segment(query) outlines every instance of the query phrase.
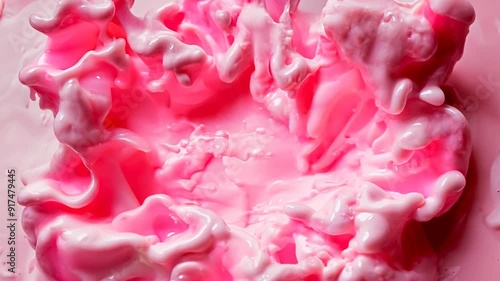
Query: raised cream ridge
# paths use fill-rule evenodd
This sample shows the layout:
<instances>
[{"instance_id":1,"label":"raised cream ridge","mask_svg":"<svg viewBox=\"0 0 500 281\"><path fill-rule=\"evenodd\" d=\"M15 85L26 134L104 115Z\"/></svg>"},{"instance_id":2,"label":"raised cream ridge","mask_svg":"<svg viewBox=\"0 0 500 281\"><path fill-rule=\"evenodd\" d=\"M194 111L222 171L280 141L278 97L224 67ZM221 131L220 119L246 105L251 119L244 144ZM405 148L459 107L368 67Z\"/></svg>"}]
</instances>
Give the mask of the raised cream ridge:
<instances>
[{"instance_id":1,"label":"raised cream ridge","mask_svg":"<svg viewBox=\"0 0 500 281\"><path fill-rule=\"evenodd\" d=\"M461 112L445 103L447 93L440 88L449 76L461 53L474 13L468 2L453 6L451 0L433 1L329 1L320 16L307 15L297 10L298 1L171 1L140 19L131 12L132 1L62 0L51 19L31 17L32 26L49 37L45 51L35 63L21 72L20 79L39 99L40 106L55 113L54 130L61 145L50 164L25 177L27 185L18 198L25 207L22 224L36 253L39 278L51 280L375 280L437 280L437 260L419 224L445 213L458 199L464 187L470 152L468 125Z\"/></svg>"}]
</instances>

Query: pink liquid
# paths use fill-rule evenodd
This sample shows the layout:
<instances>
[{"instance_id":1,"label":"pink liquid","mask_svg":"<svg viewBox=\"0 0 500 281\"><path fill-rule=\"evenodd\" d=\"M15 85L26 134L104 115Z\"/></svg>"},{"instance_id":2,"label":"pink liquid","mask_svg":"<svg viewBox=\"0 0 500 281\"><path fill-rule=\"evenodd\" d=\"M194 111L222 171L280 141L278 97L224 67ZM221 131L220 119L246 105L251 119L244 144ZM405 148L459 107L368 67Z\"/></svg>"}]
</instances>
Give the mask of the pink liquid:
<instances>
[{"instance_id":1,"label":"pink liquid","mask_svg":"<svg viewBox=\"0 0 500 281\"><path fill-rule=\"evenodd\" d=\"M341 167L351 167L349 161L356 161L357 156L345 157L346 160L332 166L331 159L318 158L318 154L308 153L302 162L304 164L296 166L294 156L299 153L303 141L291 142L276 141L276 138L285 140L293 138L288 131L291 128L293 132L320 138L321 130L327 123L333 130L345 121L337 120L338 123L329 123L321 109L324 104L329 104L329 109L339 113L346 108L350 101L354 107L366 99L364 96L346 95L338 101L343 105L335 107L335 100L313 100L311 105L320 107L312 113L308 122L298 122L295 132L291 122L290 126L283 126L279 121L269 123L259 107L248 106L252 103L249 98L231 96L231 91L222 92L224 103L218 101L211 102L211 96L214 92L206 91L206 94L185 98L182 95L172 95L170 101L155 100L154 106L168 101L177 112L187 114L191 120L205 124L205 127L192 133L187 148L191 145L195 147L201 146L201 150L211 149L211 157L222 157L221 163L209 159L209 165L205 155L196 156L196 162L190 161L189 164L181 159L169 163L168 169L158 175L163 182L172 183L173 192L183 200L193 200L191 197L194 192L195 196L207 196L207 191L214 192L213 183L226 186L224 194L217 193L208 196L211 199L202 204L204 208L217 210L217 215L221 216L231 229L229 237L226 229L217 230L211 234L214 240L228 241L232 247L229 249L239 248L241 252L230 252L224 255L236 257L254 255L250 249L254 248L252 245L247 253L241 241L249 241L233 233L238 232L236 228L247 228L247 231L260 234L263 231L258 229L273 229L264 223L253 225L247 221L253 217L246 214L249 210L240 206L258 206L254 212L261 212L259 208L273 210L274 206L283 206L283 202L295 201L297 197L311 196L307 194L300 194L304 192L303 186L311 183L308 177L301 179L304 170L317 171L331 171L336 169L348 174L349 169ZM114 166L113 162L95 159L91 161L103 171L99 176L110 184L109 190L104 187L105 193L101 193L102 201L98 196L93 207L88 210L96 216L109 217L111 214L117 214L111 226L101 225L105 231L95 237L87 238L95 245L96 241L103 241L111 251L103 253L107 258L101 260L93 258L90 245L87 247L82 239L95 232L96 219L89 220L88 222L76 221L70 219L60 222L76 229L70 234L64 234L63 242L59 242L61 254L67 255L64 259L72 263L73 266L86 270L99 264L102 268L109 268L112 265L128 262L131 256L134 256L132 248L150 247L151 244L160 245L165 240L161 237L176 237L186 232L186 225L181 222L188 219L185 217L178 224L179 216L192 216L188 214L197 212L186 207L174 208L172 215L167 207L173 204L164 198L147 199L142 207L137 207L135 211L124 212L141 203L148 194L162 192L159 183L150 182L150 175L155 172L144 166L144 163L154 163L159 160L154 159L163 155L147 156L150 144L158 142L166 136L162 131L158 132L157 129L165 120L175 120L169 113L153 110L153 104L149 102L150 97L146 97L140 93L128 96L127 99L120 99L112 107L108 116L113 117L108 126L124 126L128 129L137 132L137 135L148 136L144 141L125 131L114 136L117 139L105 149L106 153L118 153L117 155L123 155L122 153L114 150L123 149L134 142L135 149L144 152L130 153L120 157L129 157L122 160L124 164L120 164L120 167ZM484 130L491 136L492 129L481 129L475 116L493 116L492 111L488 112L487 108L478 110L478 108L487 107L491 100L494 100L494 92L496 91L495 80L488 82L489 76L479 77L476 84L472 80L469 86L458 78L467 63L466 71L474 70L474 64L484 60L468 60L467 48L462 64L459 64L451 82L459 89L459 97L472 96L479 101L475 110L474 106L463 107L465 98L460 99L455 103L459 109L464 110L469 120L472 131L473 163L465 195L443 221L450 222L450 228L462 228L462 224L456 223L466 218L467 222L463 236L451 231L450 237L462 236L461 240L452 244L445 241L456 241L436 230L440 224L432 222L426 225L426 230L432 234L431 245L445 253L445 264L435 273L432 270L421 270L427 274L422 280L434 280L440 274L442 279L453 275L451 272L458 271L458 280L489 280L492 276L497 276L493 269L497 262L494 251L484 251L499 244L495 232L490 229L496 226L495 213L488 218L486 225L484 216L489 214L496 190L487 188L491 184L496 185L497 180L487 176L493 159L498 149L492 152L486 150L496 146L493 137L484 137L484 139L492 139L488 146L475 138ZM402 216L402 212L412 212L411 210L420 204L421 197L412 196L412 192L418 192L426 198L439 191L432 189L429 183L436 180L436 175L421 172L418 177L413 178L410 175L415 172L410 164L410 170L398 169L413 186L392 180L387 181L387 177L381 177L375 173L377 162L368 162L365 166L370 168L361 173L367 177L367 180L376 183L387 190L397 190L403 195L390 204L402 204L403 210L393 209L395 213L389 216L386 214L383 217L358 214L359 223L354 224L364 225L365 228L356 228L354 233L348 221L338 220L333 216L330 224L324 226L314 221L316 219L323 220L320 214L309 218L310 210L296 203L285 205L285 213L301 222L291 223L294 234L307 237L313 233L300 229L301 223L308 224L319 232L351 235L358 234L361 240L356 242L357 244L348 246L369 253L380 249L380 247L387 247L380 242L390 234L381 226L387 224L387 218L392 221ZM99 108L106 108L106 94L89 101L91 106L88 109L90 112L74 111L73 101L67 98L68 110L64 110L64 101L60 104L59 111L63 116L57 116L55 129L60 141L73 145L83 150L97 142L100 142L103 136L98 133L83 137L78 132L87 132L99 123ZM75 163L70 174L52 175L69 184L54 188L57 192L43 191L44 185L31 187L31 192L25 192L20 199L22 202L40 202L40 200L61 200L73 208L80 208L84 204L86 198L92 198L92 189L85 189L91 184L90 175L79 160L69 161ZM271 255L275 259L275 262L283 265L271 269L272 274L283 274L283 268L293 268L293 264L306 259L309 255L300 252L301 244L290 244L286 232L277 236L275 241L272 234L265 243L269 245L278 245L267 250L276 254ZM346 129L342 132L349 135L358 134L355 138L363 141L369 140L368 135L363 135L363 129L370 118L373 118L373 110L369 104L361 108L361 114L350 116L350 129ZM284 97L279 92L260 102L259 88L253 90L253 98L259 100L260 104L264 104L267 109L278 121L280 118L286 120L289 109L283 104ZM107 87L111 79L105 67L97 73L80 75L80 82L85 90L94 91ZM187 188L189 190L190 182L187 181L178 187L175 186L179 181L178 177L190 176L178 171L189 171L192 174L196 174L196 167L203 164L208 172L199 179L206 190L190 192L183 191ZM443 205L415 213L417 220L426 220L447 209L458 198L445 194L441 195L449 199L443 201ZM41 60L60 67L67 67L65 64L75 63L61 58L78 57L78 51L61 55L60 59L57 49ZM219 116L213 110L197 110L193 113L193 107L200 102L215 106L216 104L224 104L225 111L232 118L228 119L227 115ZM238 265L232 265L230 261L223 264L222 268L227 268L218 272L205 273L215 274L212 280L224 280L230 278L227 271L233 273L239 271ZM189 134L191 124L178 125L178 127L167 131L175 130L176 134L168 133L172 139L168 139L167 142L175 143ZM166 79L176 79L176 80L167 80L169 87L178 83L189 83L193 74L189 69L185 73L178 73L176 77L171 77ZM67 167L67 159L79 159L66 150L61 150L60 158L53 161L55 167ZM398 109L406 105L384 101L384 92L380 92L381 106L390 113L397 113ZM240 181L250 186L256 186L250 190L258 190L258 192L248 192L247 195L242 197L240 191L230 185L234 184L233 181ZM465 168L458 163L463 163L463 160L446 162L446 160L439 160L442 165L443 172L453 168L465 172ZM474 39L474 27L481 23L481 9L478 10L478 22L473 25L468 47L472 45L477 48L484 48L484 45L476 42L482 42L478 39ZM295 273L300 278L318 275L316 267L312 266ZM61 280L69 280L74 278L51 264L41 265L44 270L53 267ZM347 74L346 76L342 76L344 86L346 83L359 84L360 75ZM440 104L439 94L431 94L430 99L421 93L422 100L430 104ZM36 131L37 129L17 133L19 136L22 133L50 137L49 129ZM159 221L169 222L167 225L156 224L155 219L147 220L145 218L154 214L168 214L168 216L159 218ZM419 125L416 125L405 133L420 137L425 142L425 134L419 133ZM132 187L131 192L116 193L111 186L128 185ZM388 86L392 81L372 77L370 82L383 88L381 85ZM329 70L325 77L331 77L346 71L344 66ZM68 127L66 120L76 120L79 114L83 117L78 120L87 120L79 124L80 127ZM235 68L222 71L224 80L233 80ZM92 44L88 45L76 41L68 42L75 49L91 48ZM287 221L287 216L268 214L268 221ZM120 54L109 48L108 53L116 58L114 67L121 65ZM116 231L137 233L140 236L126 235L121 237L123 242L116 240ZM341 189L333 192L341 192L340 207L345 198L349 198L349 191ZM273 164L266 162L266 150L270 151L277 162ZM225 256L216 252L209 261L202 261L201 263L209 264L217 262L219 256ZM317 207L325 203L326 197L320 200L316 199L307 203ZM171 259L171 257L151 255L154 262L163 263L166 258ZM459 174L448 174L457 180L456 190L459 191L462 183ZM108 204L105 206L104 201L107 196L113 196L119 204ZM366 264L358 270L373 268L370 260L361 259L360 262ZM395 120L393 129L395 134L401 131L402 124L404 128L404 123L399 123ZM178 269L189 274L196 274L188 264ZM97 149L92 149L94 152L89 151L87 160L104 152ZM288 80L276 80L277 85L288 90ZM373 196L386 196L380 190L367 188L367 192L373 192ZM95 269L90 271L94 276L103 276L99 274L106 274L105 269ZM157 252L167 253L172 243L165 243L165 249L155 248ZM258 189L258 186L267 181L270 186L268 191ZM206 81L210 87L208 89L221 86L214 80ZM482 121L481 126L494 126L496 123L494 117L491 122ZM50 87L57 85L57 82L45 81L44 83L51 84L45 97L50 97ZM196 57L185 58L195 63L206 63ZM284 77L289 77L286 70L278 65L276 69L279 78L279 70L283 70ZM161 87L162 81L150 86L157 90L164 91ZM47 247L47 254L51 256L58 247ZM54 108L53 100L46 99L46 106ZM481 212L474 211L478 204L486 206ZM333 245L344 245L339 235ZM484 268L485 276L480 276L476 268ZM434 123L435 126L449 127L449 123ZM243 125L228 120L246 120ZM406 148L418 143L404 143L402 145ZM175 243L175 249L189 249ZM427 256L426 252L415 252L417 256ZM150 189L139 188L145 181ZM122 120L126 116L127 124L114 122ZM114 233L112 237L106 234L107 228ZM374 238L363 240L363 233ZM404 150L396 156L406 158ZM382 142L381 150L391 143ZM412 231L418 233L416 226L409 226ZM475 196L472 195L480 190L487 190ZM168 62L175 69L176 61ZM120 79L120 83L127 83L127 78ZM449 117L460 124L453 114ZM89 29L82 25L81 33ZM216 133L221 129L231 133ZM406 280L405 277L396 277L396 280ZM367 71L374 65L366 64ZM175 92L175 89L183 89L182 86L171 88ZM304 54L310 53L304 45ZM277 163L284 169L275 169ZM284 182L274 182L276 179L284 179ZM58 209L54 206L48 206L50 210ZM198 280L196 275L192 275L192 280ZM194 83L193 87L205 87ZM464 215L464 210L470 215L467 218ZM140 176L133 171L141 170ZM357 53L350 56L356 60ZM325 185L327 192L331 183ZM41 193L34 193L34 190L42 190ZM217 172L226 167L224 173ZM475 172L483 176L474 177ZM249 22L255 21L255 18L249 18ZM243 72L240 79L246 79ZM492 154L489 160L484 156ZM82 38L92 37L92 33ZM43 198L35 194L45 194ZM422 186L428 186L428 189L421 189ZM357 63L362 64L365 62L358 60ZM334 90L338 86L330 85ZM238 143L250 139L250 142ZM217 221L216 215L211 221ZM32 275L37 275L37 268ZM88 118L89 114L96 119ZM333 183L333 186L338 186L339 183ZM43 28L51 28L46 24ZM158 115L162 121L158 123ZM211 73L209 68L205 73ZM480 93L490 93L489 96ZM433 268L432 262L428 268ZM458 249L454 244L459 243ZM255 11L251 15L259 14ZM425 48L418 48L419 52ZM370 79L362 75L363 79ZM412 141L419 138L412 137ZM290 192L290 188L294 189L294 192ZM112 249L121 249L120 252ZM96 250L102 251L98 246ZM451 138L456 143L456 138ZM184 235L189 240L189 235ZM87 260L84 255L89 255ZM107 13L103 12L103 18ZM484 68L484 64L481 64L481 68ZM409 163L421 163L418 161ZM129 171L129 175L123 171ZM477 184L477 187L469 187ZM370 201L373 207L375 203ZM429 255L427 259L432 261ZM262 41L258 38L256 42ZM71 90L70 83L68 91ZM331 252L326 254L332 256ZM366 188L361 185L359 188ZM59 44L53 46L57 48ZM301 77L300 75L291 77ZM195 226L198 222L193 222ZM417 243L427 243L423 241ZM135 26L130 29L133 31ZM482 148L474 150L477 147ZM360 274L369 274L366 272Z\"/></svg>"}]
</instances>

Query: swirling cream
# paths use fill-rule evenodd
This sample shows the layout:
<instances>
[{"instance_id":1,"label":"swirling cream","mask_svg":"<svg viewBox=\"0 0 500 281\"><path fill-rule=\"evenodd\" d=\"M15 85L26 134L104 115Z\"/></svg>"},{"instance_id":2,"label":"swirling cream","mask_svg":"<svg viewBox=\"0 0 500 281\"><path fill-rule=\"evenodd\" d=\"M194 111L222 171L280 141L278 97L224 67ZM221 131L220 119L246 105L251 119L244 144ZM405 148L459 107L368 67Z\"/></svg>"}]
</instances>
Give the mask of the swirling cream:
<instances>
[{"instance_id":1,"label":"swirling cream","mask_svg":"<svg viewBox=\"0 0 500 281\"><path fill-rule=\"evenodd\" d=\"M52 18L31 17L32 26L49 37L45 50L35 63L22 71L19 79L32 90L32 98L39 97L40 106L54 113L54 130L60 145L50 164L27 176L18 202L26 206L22 223L37 257L38 280L326 280L437 280L437 259L420 225L444 213L457 201L464 187L470 152L469 134L466 120L458 110L446 104L448 93L441 88L463 51L464 42L475 13L467 2L446 0L401 1L330 0L317 17L300 11L297 1L190 0L165 2L164 6L139 18L131 12L132 0L61 0Z\"/></svg>"}]
</instances>

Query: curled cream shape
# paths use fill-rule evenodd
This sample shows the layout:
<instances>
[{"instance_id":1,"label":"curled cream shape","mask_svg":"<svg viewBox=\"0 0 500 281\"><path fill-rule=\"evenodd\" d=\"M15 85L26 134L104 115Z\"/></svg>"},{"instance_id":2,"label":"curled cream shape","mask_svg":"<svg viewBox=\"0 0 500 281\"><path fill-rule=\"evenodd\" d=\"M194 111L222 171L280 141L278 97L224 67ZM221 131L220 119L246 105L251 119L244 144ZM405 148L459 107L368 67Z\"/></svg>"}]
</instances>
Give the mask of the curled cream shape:
<instances>
[{"instance_id":1,"label":"curled cream shape","mask_svg":"<svg viewBox=\"0 0 500 281\"><path fill-rule=\"evenodd\" d=\"M464 115L447 104L442 88L460 55L474 14L467 2L450 5L451 1L329 0L320 15L307 15L298 9L299 1L188 0L171 1L139 18L130 9L134 1L61 0L52 18L31 18L32 25L50 38L43 54L20 74L20 80L40 98L40 107L53 111L55 135L62 145L49 165L27 179L27 187L19 194L19 202L26 206L22 224L36 253L37 280L309 280L437 280L437 257L420 225L444 213L457 201L464 187L470 152L469 132Z\"/></svg>"}]
</instances>

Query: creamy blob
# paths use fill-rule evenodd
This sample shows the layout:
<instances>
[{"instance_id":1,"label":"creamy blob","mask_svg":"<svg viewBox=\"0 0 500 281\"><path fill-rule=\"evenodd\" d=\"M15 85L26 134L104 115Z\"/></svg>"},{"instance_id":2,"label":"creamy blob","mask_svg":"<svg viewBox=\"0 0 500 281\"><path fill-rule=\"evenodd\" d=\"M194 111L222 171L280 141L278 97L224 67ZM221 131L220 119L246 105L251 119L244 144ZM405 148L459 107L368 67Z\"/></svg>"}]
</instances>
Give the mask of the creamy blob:
<instances>
[{"instance_id":1,"label":"creamy blob","mask_svg":"<svg viewBox=\"0 0 500 281\"><path fill-rule=\"evenodd\" d=\"M463 114L446 103L448 93L441 89L462 53L474 12L469 3L448 1L330 0L318 15L303 13L297 1L190 0L171 1L139 18L131 11L132 1L61 0L52 18L31 17L32 26L49 37L43 54L20 74L20 81L31 88L41 107L54 113L54 132L61 145L50 163L25 177L26 188L19 194L19 202L24 205L23 226L37 257L38 279L59 280L317 280L437 280L438 260L421 226L452 207L463 191L470 154L469 130Z\"/></svg>"}]
</instances>

